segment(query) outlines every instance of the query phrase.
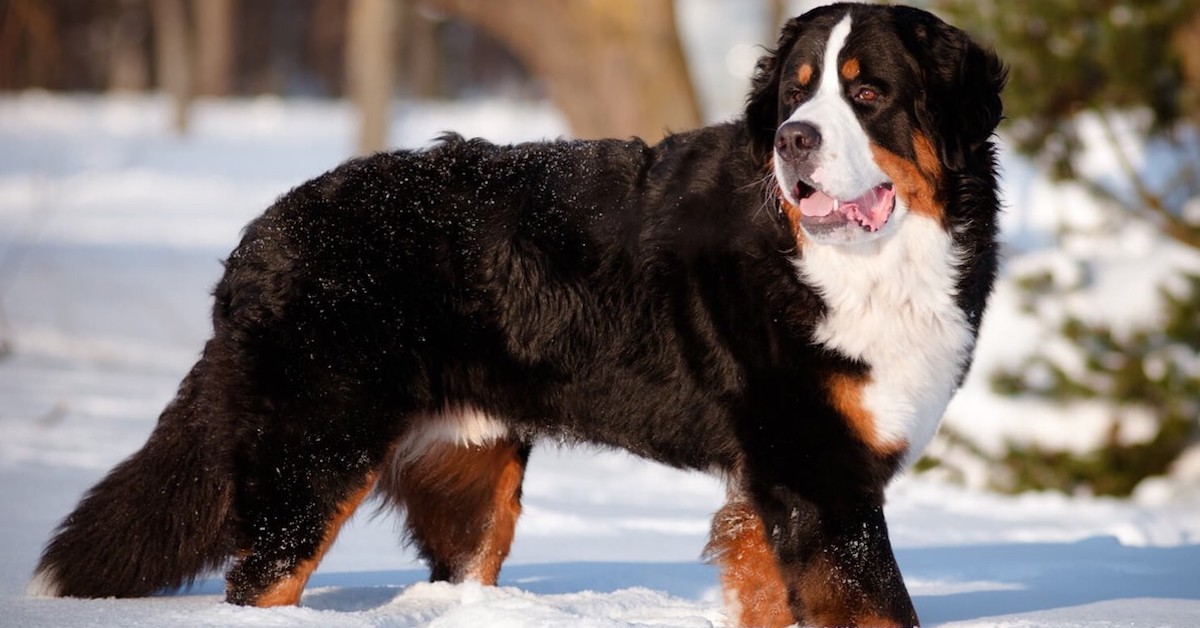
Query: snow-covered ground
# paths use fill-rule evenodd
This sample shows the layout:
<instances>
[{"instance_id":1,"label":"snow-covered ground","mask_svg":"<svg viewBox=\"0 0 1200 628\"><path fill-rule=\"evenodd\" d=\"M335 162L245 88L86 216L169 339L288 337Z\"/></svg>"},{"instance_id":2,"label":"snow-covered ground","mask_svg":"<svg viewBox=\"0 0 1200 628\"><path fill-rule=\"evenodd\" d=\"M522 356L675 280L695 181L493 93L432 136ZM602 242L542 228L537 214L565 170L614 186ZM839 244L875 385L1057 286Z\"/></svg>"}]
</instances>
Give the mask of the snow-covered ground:
<instances>
[{"instance_id":1,"label":"snow-covered ground","mask_svg":"<svg viewBox=\"0 0 1200 628\"><path fill-rule=\"evenodd\" d=\"M639 461L622 454L544 445L535 451L526 482L524 515L499 589L424 583L426 572L398 542L396 518L366 509L353 519L309 585L301 608L249 609L222 604L219 575L180 595L134 600L58 600L25 598L22 589L53 526L107 469L140 446L207 336L209 292L242 225L288 188L332 166L349 153L352 121L349 110L334 103L262 100L198 104L191 136L168 135L166 109L155 99L90 99L31 94L0 99L0 339L13 349L0 366L0 626L576 626L724 626L714 570L698 561L711 515L724 497L716 480ZM1003 497L922 477L904 477L891 489L888 515L901 567L926 626L1200 626L1200 496L1193 485L1167 480L1127 501L1045 494ZM1038 429L1038 419L1055 409L993 397L979 373L1037 341L1030 322L1019 317L1011 286L1003 283L985 328L975 375L951 409L949 421L984 440ZM395 106L393 145L420 146L446 128L505 141L560 136L565 128L551 108L480 101L472 104ZM1026 163L1008 159L1009 237L1030 241L1053 224L1039 221L1072 194L1042 181ZM1114 263L1172 265L1178 256L1147 233L1121 238ZM1087 429L1052 429L1058 438L1088 438ZM1013 256L1014 267L1046 252Z\"/></svg>"}]
</instances>

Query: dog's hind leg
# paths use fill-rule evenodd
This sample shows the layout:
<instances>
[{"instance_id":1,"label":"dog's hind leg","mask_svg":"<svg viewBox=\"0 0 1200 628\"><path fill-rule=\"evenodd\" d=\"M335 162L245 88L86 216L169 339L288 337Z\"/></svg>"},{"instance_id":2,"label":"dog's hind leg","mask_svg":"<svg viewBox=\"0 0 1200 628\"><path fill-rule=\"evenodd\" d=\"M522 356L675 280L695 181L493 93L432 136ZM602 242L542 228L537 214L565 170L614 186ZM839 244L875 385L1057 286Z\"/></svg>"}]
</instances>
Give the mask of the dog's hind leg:
<instances>
[{"instance_id":1,"label":"dog's hind leg","mask_svg":"<svg viewBox=\"0 0 1200 628\"><path fill-rule=\"evenodd\" d=\"M773 549L768 541L762 520L750 502L735 489L731 488L727 502L713 518L710 540L704 551L706 559L718 565L728 618L731 626L780 628L794 623L788 601L788 593L778 568Z\"/></svg>"},{"instance_id":2,"label":"dog's hind leg","mask_svg":"<svg viewBox=\"0 0 1200 628\"><path fill-rule=\"evenodd\" d=\"M297 411L298 404L285 404L277 415L289 418L265 422L256 430L236 460L239 486L236 501L236 521L239 529L237 563L227 574L226 601L238 605L273 606L298 604L305 584L343 525L372 490L392 436L382 423L349 409L340 414L329 408Z\"/></svg>"},{"instance_id":3,"label":"dog's hind leg","mask_svg":"<svg viewBox=\"0 0 1200 628\"><path fill-rule=\"evenodd\" d=\"M386 499L406 511L406 533L431 568L431 580L458 582L469 580L491 585L496 583L501 566L508 554L521 508L521 487L530 449L529 444L505 437L479 444L435 442L411 456L399 451L392 468L381 476L379 486Z\"/></svg>"},{"instance_id":4,"label":"dog's hind leg","mask_svg":"<svg viewBox=\"0 0 1200 628\"><path fill-rule=\"evenodd\" d=\"M262 529L252 543L253 548L241 556L238 563L227 577L227 601L237 604L267 607L299 604L302 592L309 578L335 539L340 529L370 492L375 483L374 472L361 479L361 485L340 499L329 504L311 505L321 512L307 512L292 518L292 524L283 524L285 514L275 517L271 528Z\"/></svg>"}]
</instances>

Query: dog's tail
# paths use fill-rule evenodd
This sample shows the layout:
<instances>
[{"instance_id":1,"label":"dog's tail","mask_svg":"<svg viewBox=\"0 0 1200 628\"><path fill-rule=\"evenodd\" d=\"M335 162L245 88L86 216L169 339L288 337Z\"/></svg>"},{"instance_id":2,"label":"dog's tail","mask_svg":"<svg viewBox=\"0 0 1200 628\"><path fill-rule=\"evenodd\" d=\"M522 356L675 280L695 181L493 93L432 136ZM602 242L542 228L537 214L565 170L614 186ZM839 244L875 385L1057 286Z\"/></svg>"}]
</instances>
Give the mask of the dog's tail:
<instances>
[{"instance_id":1,"label":"dog's tail","mask_svg":"<svg viewBox=\"0 0 1200 628\"><path fill-rule=\"evenodd\" d=\"M196 577L221 566L233 552L231 458L229 448L203 406L202 399L207 361L202 357L182 383L177 398L165 408L146 445L115 468L84 496L78 507L61 523L44 552L26 594L37 596L102 597L133 597L190 585Z\"/></svg>"}]
</instances>

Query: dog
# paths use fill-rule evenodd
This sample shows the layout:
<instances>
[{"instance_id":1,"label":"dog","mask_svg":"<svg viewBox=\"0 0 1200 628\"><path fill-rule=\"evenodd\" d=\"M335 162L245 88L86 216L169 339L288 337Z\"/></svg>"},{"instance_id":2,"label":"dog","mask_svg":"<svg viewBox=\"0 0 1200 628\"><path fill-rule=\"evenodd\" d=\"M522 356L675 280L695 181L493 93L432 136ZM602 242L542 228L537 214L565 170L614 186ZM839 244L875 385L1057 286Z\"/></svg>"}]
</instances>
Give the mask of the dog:
<instances>
[{"instance_id":1,"label":"dog","mask_svg":"<svg viewBox=\"0 0 1200 628\"><path fill-rule=\"evenodd\" d=\"M495 583L520 513L521 484L531 448L539 438L598 443L677 467L715 472L728 483L728 501L715 515L706 556L719 565L731 624L912 626L919 622L891 549L883 511L885 484L923 451L967 369L997 265L998 198L994 144L1006 71L994 52L929 13L914 8L835 3L792 19L756 67L744 115L735 121L672 135L652 147L638 140L560 141L501 146L447 134L432 148L356 158L288 192L247 227L214 291L213 334L143 447L109 473L56 529L30 584L30 594L79 597L141 596L190 584L198 575L227 566L227 602L258 606L298 604L305 583L347 518L372 492L406 513L406 534L437 580Z\"/></svg>"}]
</instances>

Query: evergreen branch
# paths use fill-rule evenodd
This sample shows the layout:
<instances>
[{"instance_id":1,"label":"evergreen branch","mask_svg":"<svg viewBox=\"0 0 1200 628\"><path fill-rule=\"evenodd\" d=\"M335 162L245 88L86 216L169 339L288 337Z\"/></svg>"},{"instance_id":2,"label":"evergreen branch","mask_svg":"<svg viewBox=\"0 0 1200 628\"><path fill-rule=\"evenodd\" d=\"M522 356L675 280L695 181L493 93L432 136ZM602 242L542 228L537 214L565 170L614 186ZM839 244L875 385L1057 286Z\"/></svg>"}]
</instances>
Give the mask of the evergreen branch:
<instances>
[{"instance_id":1,"label":"evergreen branch","mask_svg":"<svg viewBox=\"0 0 1200 628\"><path fill-rule=\"evenodd\" d=\"M1166 235L1179 242L1192 248L1200 249L1200 229L1188 223L1168 209L1161 196L1152 191L1127 154L1118 138L1108 113L1101 110L1098 114L1101 127L1123 173L1130 182L1141 205L1141 211L1127 203L1121 203L1135 212L1158 222ZM1104 191L1103 196L1120 203L1119 196L1093 181L1088 181L1088 188L1094 191Z\"/></svg>"}]
</instances>

